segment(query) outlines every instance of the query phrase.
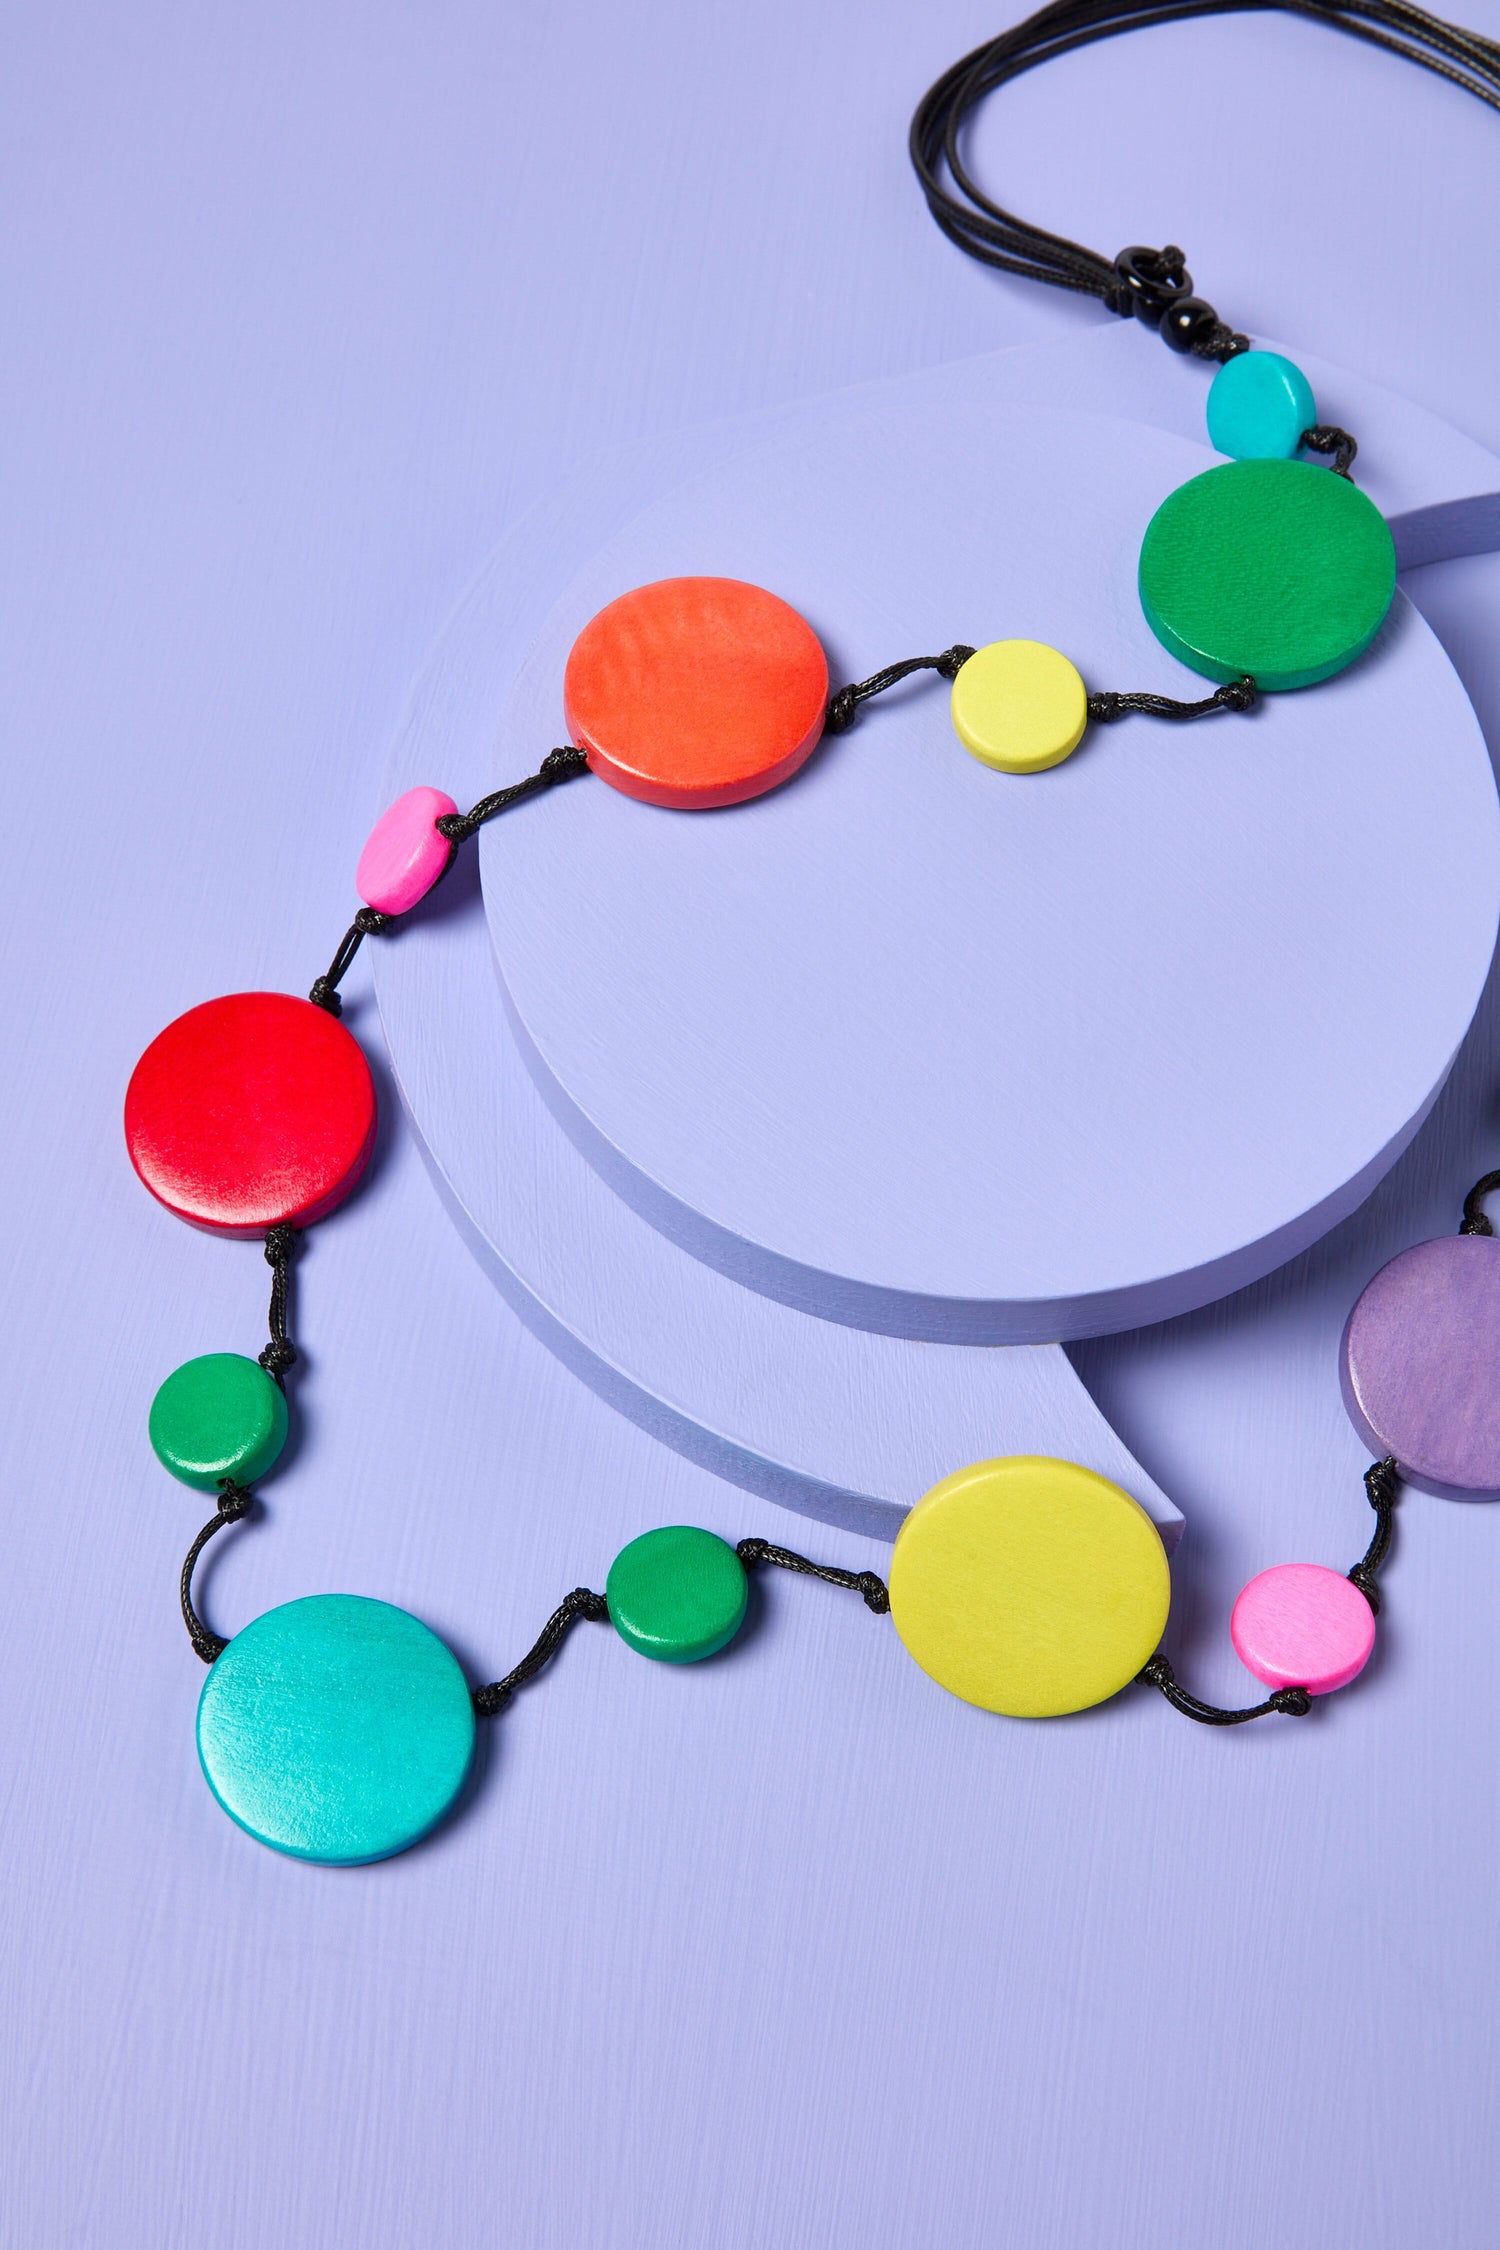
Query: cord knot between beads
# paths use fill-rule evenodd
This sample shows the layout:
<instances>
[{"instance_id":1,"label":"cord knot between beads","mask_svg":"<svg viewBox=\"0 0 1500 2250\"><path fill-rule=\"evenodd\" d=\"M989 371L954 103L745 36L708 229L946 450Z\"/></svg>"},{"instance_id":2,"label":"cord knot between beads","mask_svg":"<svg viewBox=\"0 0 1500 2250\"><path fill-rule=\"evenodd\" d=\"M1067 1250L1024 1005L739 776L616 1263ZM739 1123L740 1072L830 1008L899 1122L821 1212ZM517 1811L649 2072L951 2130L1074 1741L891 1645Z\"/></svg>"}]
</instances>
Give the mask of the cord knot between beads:
<instances>
[{"instance_id":1,"label":"cord knot between beads","mask_svg":"<svg viewBox=\"0 0 1500 2250\"><path fill-rule=\"evenodd\" d=\"M1360 1562L1350 1568L1347 1574L1348 1579L1364 1597L1373 1615L1379 1616L1381 1609L1381 1598L1374 1572L1366 1563Z\"/></svg>"},{"instance_id":2,"label":"cord knot between beads","mask_svg":"<svg viewBox=\"0 0 1500 2250\"><path fill-rule=\"evenodd\" d=\"M275 1379L280 1380L297 1362L298 1355L294 1346L286 1338L277 1338L268 1343L258 1355L258 1364Z\"/></svg>"},{"instance_id":3,"label":"cord knot between beads","mask_svg":"<svg viewBox=\"0 0 1500 2250\"><path fill-rule=\"evenodd\" d=\"M1274 1691L1268 1700L1274 1710L1285 1715L1301 1717L1308 1715L1312 1706L1312 1697L1306 1688L1298 1686L1286 1686Z\"/></svg>"}]
</instances>

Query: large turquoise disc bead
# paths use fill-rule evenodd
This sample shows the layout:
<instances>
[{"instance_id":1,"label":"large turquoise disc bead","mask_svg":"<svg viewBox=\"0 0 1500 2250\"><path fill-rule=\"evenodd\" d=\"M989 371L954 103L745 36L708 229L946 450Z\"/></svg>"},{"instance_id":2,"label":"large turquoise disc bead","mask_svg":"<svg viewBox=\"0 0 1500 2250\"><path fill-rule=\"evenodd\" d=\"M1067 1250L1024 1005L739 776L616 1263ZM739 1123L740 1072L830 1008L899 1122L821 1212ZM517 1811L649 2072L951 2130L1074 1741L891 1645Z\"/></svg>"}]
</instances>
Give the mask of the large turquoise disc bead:
<instances>
[{"instance_id":1,"label":"large turquoise disc bead","mask_svg":"<svg viewBox=\"0 0 1500 2250\"><path fill-rule=\"evenodd\" d=\"M1139 560L1139 594L1147 620L1165 647L1194 670L1223 683L1249 674L1262 690L1293 690L1327 678L1353 662L1370 644L1387 614L1395 590L1395 553L1390 531L1373 503L1347 479L1305 461L1257 459L1223 463L1189 480L1166 497L1147 527Z\"/></svg>"},{"instance_id":2,"label":"large turquoise disc bead","mask_svg":"<svg viewBox=\"0 0 1500 2250\"><path fill-rule=\"evenodd\" d=\"M425 1836L452 1806L469 1773L476 1724L470 1690L454 1655L418 1618L383 1602L351 1595L319 1595L294 1601L263 1614L235 1636L211 1668L198 1705L197 1738L202 1769L219 1804L250 1836L289 1856L334 1865L354 1865L389 1857Z\"/></svg>"},{"instance_id":3,"label":"large turquoise disc bead","mask_svg":"<svg viewBox=\"0 0 1500 2250\"><path fill-rule=\"evenodd\" d=\"M671 1526L648 1532L628 1544L616 1557L605 1583L610 1620L627 1644L645 1656L673 1663L693 1663L715 1654L734 1637L744 1618L748 1593L746 1573L735 1550L716 1535L697 1527Z\"/></svg>"},{"instance_id":4,"label":"large turquoise disc bead","mask_svg":"<svg viewBox=\"0 0 1500 2250\"><path fill-rule=\"evenodd\" d=\"M1208 394L1206 413L1209 438L1217 451L1235 459L1296 457L1303 433L1317 424L1316 402L1311 386L1298 366L1280 354L1251 350L1221 365Z\"/></svg>"},{"instance_id":5,"label":"large turquoise disc bead","mask_svg":"<svg viewBox=\"0 0 1500 2250\"><path fill-rule=\"evenodd\" d=\"M159 1388L149 1413L149 1437L161 1464L180 1480L199 1489L212 1490L226 1477L247 1485L272 1468L285 1445L288 1427L287 1405L280 1387L257 1362L235 1352L202 1355L180 1366Z\"/></svg>"}]
</instances>

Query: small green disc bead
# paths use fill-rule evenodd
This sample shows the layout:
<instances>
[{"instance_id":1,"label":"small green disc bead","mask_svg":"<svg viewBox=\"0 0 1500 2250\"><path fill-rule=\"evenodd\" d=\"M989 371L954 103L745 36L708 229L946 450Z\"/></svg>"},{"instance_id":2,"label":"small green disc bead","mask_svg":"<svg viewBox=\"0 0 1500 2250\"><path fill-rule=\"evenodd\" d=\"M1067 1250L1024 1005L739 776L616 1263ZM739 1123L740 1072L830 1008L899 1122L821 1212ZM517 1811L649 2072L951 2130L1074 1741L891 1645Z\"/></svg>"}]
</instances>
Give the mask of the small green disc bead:
<instances>
[{"instance_id":1,"label":"small green disc bead","mask_svg":"<svg viewBox=\"0 0 1500 2250\"><path fill-rule=\"evenodd\" d=\"M671 1526L648 1532L629 1543L616 1557L605 1584L610 1620L626 1643L642 1655L682 1665L708 1658L724 1647L740 1629L747 1603L747 1575L734 1549L718 1536L697 1527Z\"/></svg>"},{"instance_id":2,"label":"small green disc bead","mask_svg":"<svg viewBox=\"0 0 1500 2250\"><path fill-rule=\"evenodd\" d=\"M159 1387L149 1414L150 1443L164 1467L189 1486L210 1491L226 1478L245 1485L268 1472L280 1455L287 1437L288 1417L285 1399L278 1385L257 1362L235 1352L202 1355L182 1365Z\"/></svg>"},{"instance_id":3,"label":"small green disc bead","mask_svg":"<svg viewBox=\"0 0 1500 2250\"><path fill-rule=\"evenodd\" d=\"M1209 439L1218 451L1234 459L1296 457L1304 433L1318 422L1315 397L1307 378L1293 362L1278 353L1252 350L1222 364L1209 390L1206 412Z\"/></svg>"}]
</instances>

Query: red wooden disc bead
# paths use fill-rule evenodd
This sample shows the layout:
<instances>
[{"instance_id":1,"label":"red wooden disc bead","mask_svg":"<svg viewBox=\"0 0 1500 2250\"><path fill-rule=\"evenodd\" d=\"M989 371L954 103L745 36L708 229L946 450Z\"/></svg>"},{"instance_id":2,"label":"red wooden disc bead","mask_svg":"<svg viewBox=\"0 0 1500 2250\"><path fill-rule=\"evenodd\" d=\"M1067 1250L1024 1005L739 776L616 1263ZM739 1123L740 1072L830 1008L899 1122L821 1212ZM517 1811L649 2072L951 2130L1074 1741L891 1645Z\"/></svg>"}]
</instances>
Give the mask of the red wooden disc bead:
<instances>
[{"instance_id":1,"label":"red wooden disc bead","mask_svg":"<svg viewBox=\"0 0 1500 2250\"><path fill-rule=\"evenodd\" d=\"M244 993L208 1001L177 1018L149 1046L135 1068L126 1095L124 1121L129 1157L147 1188L178 1216L219 1233L252 1237L281 1222L305 1225L327 1214L350 1193L366 1168L374 1141L378 1111L369 1067L356 1040L331 1014L307 1001L277 993Z\"/></svg>"},{"instance_id":2,"label":"red wooden disc bead","mask_svg":"<svg viewBox=\"0 0 1500 2250\"><path fill-rule=\"evenodd\" d=\"M619 598L594 617L573 645L565 670L564 705L569 728L594 772L626 795L673 809L706 809L751 799L784 781L809 757L823 731L828 695L827 661L812 628L781 598L745 582L713 577L684 577L651 583Z\"/></svg>"}]
</instances>

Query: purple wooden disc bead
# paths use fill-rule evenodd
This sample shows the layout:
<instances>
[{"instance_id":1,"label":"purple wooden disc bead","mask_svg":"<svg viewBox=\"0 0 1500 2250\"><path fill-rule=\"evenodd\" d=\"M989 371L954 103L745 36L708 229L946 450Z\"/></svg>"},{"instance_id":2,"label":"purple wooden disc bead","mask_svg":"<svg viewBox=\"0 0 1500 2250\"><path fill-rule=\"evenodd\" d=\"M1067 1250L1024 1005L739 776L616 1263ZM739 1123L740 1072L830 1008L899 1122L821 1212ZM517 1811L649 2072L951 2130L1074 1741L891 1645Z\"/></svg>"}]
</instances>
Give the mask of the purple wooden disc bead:
<instances>
[{"instance_id":1,"label":"purple wooden disc bead","mask_svg":"<svg viewBox=\"0 0 1500 2250\"><path fill-rule=\"evenodd\" d=\"M378 820L361 853L355 877L357 893L367 905L383 913L403 914L420 901L447 867L452 846L435 828L435 822L458 811L455 802L441 791L420 785L398 798Z\"/></svg>"},{"instance_id":2,"label":"purple wooden disc bead","mask_svg":"<svg viewBox=\"0 0 1500 2250\"><path fill-rule=\"evenodd\" d=\"M1341 1380L1346 1407L1365 1444L1379 1457L1394 1456L1404 1480L1444 1498L1490 1497L1500 1494L1500 1238L1456 1234L1416 1245L1387 1264L1368 1284L1348 1318L1341 1350Z\"/></svg>"}]
</instances>

